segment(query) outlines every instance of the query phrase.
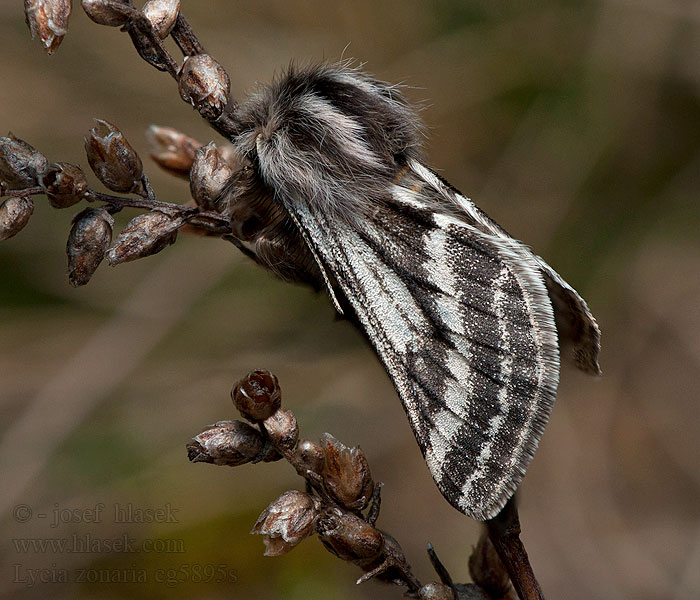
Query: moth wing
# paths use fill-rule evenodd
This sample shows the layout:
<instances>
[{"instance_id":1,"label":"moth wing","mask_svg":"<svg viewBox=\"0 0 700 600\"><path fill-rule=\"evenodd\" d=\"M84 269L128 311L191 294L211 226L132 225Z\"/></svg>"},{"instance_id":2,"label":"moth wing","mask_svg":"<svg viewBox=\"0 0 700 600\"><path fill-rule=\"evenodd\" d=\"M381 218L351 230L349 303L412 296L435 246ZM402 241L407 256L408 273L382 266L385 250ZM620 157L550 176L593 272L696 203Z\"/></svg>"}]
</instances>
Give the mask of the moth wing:
<instances>
[{"instance_id":1,"label":"moth wing","mask_svg":"<svg viewBox=\"0 0 700 600\"><path fill-rule=\"evenodd\" d=\"M391 202L377 208L370 220L330 219L311 202L290 202L288 208L324 271L332 273L335 288L353 309L395 385L434 480L447 500L457 509L481 521L495 516L516 490L533 455L553 405L558 380L559 358L553 311L541 271L525 247L514 240L486 233L459 219L395 196Z\"/></svg>"},{"instance_id":2,"label":"moth wing","mask_svg":"<svg viewBox=\"0 0 700 600\"><path fill-rule=\"evenodd\" d=\"M567 357L577 367L587 373L594 375L602 375L598 360L600 349L600 330L585 300L550 266L540 256L534 256L545 276L545 280L549 294L553 304L555 320L560 344L560 351L562 355Z\"/></svg>"},{"instance_id":3,"label":"moth wing","mask_svg":"<svg viewBox=\"0 0 700 600\"><path fill-rule=\"evenodd\" d=\"M600 331L596 321L585 301L546 261L533 253L526 247L522 247L532 261L536 262L542 272L553 307L561 355L571 361L577 367L585 372L596 375L601 375L598 359L600 348ZM426 182L448 202L456 206L473 226L489 234L506 239L513 239L506 231L471 201L438 175L417 161L411 160L410 169Z\"/></svg>"}]
</instances>

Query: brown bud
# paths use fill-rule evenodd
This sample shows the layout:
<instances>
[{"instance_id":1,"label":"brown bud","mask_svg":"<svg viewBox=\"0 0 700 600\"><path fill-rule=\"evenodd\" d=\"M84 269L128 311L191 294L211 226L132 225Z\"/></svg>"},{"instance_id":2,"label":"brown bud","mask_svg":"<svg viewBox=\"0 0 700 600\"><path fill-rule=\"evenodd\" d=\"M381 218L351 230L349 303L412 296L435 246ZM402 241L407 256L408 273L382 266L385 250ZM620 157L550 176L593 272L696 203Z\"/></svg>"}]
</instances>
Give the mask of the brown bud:
<instances>
[{"instance_id":1,"label":"brown bud","mask_svg":"<svg viewBox=\"0 0 700 600\"><path fill-rule=\"evenodd\" d=\"M230 179L232 170L228 163L214 143L210 141L208 145L200 147L196 152L190 175L190 188L192 196L198 205L206 210L215 210L217 199Z\"/></svg>"},{"instance_id":2,"label":"brown bud","mask_svg":"<svg viewBox=\"0 0 700 600\"><path fill-rule=\"evenodd\" d=\"M277 448L286 451L291 451L295 449L299 435L299 429L295 415L289 410L279 408L263 422L265 429Z\"/></svg>"},{"instance_id":3,"label":"brown bud","mask_svg":"<svg viewBox=\"0 0 700 600\"><path fill-rule=\"evenodd\" d=\"M23 190L37 185L40 177L47 168L47 159L29 144L9 133L7 137L0 137L0 184L7 189L16 190Z\"/></svg>"},{"instance_id":4,"label":"brown bud","mask_svg":"<svg viewBox=\"0 0 700 600\"><path fill-rule=\"evenodd\" d=\"M263 440L260 431L244 422L238 421L220 421L206 429L195 437L187 446L189 460L193 462L203 462L220 465L235 466L247 463L256 458L263 448Z\"/></svg>"},{"instance_id":5,"label":"brown bud","mask_svg":"<svg viewBox=\"0 0 700 600\"><path fill-rule=\"evenodd\" d=\"M0 241L8 239L17 234L27 223L33 212L34 204L31 196L19 196L15 197L10 197L0 204Z\"/></svg>"},{"instance_id":6,"label":"brown bud","mask_svg":"<svg viewBox=\"0 0 700 600\"><path fill-rule=\"evenodd\" d=\"M33 39L38 36L49 55L53 54L63 39L67 32L68 21L72 10L72 0L24 0L25 18Z\"/></svg>"},{"instance_id":7,"label":"brown bud","mask_svg":"<svg viewBox=\"0 0 700 600\"><path fill-rule=\"evenodd\" d=\"M234 404L243 417L251 421L264 421L280 408L281 402L281 392L277 377L268 370L256 370L249 373L235 384L232 389L231 396Z\"/></svg>"},{"instance_id":8,"label":"brown bud","mask_svg":"<svg viewBox=\"0 0 700 600\"><path fill-rule=\"evenodd\" d=\"M320 509L320 501L312 495L293 490L286 492L264 510L256 522L250 534L263 534L266 548L264 555L269 556L277 556L288 552L311 533Z\"/></svg>"},{"instance_id":9,"label":"brown bud","mask_svg":"<svg viewBox=\"0 0 700 600\"><path fill-rule=\"evenodd\" d=\"M63 162L59 162L50 164L41 178L41 184L46 194L51 205L55 208L67 208L81 201L85 192L88 188L88 183L82 170L79 166Z\"/></svg>"},{"instance_id":10,"label":"brown bud","mask_svg":"<svg viewBox=\"0 0 700 600\"><path fill-rule=\"evenodd\" d=\"M169 35L175 24L180 10L180 0L149 0L142 9L144 14L160 38L164 39Z\"/></svg>"},{"instance_id":11,"label":"brown bud","mask_svg":"<svg viewBox=\"0 0 700 600\"><path fill-rule=\"evenodd\" d=\"M131 192L145 196L144 186L142 182L143 168L140 157L128 142L120 130L105 120L95 119L97 126L91 129L89 135L85 137L85 148L90 166L102 183L108 188L114 191L125 193Z\"/></svg>"},{"instance_id":12,"label":"brown bud","mask_svg":"<svg viewBox=\"0 0 700 600\"><path fill-rule=\"evenodd\" d=\"M483 532L480 537L476 547L469 558L469 571L473 581L486 591L491 596L500 598L506 595L510 588L510 577L497 551L489 538L487 533Z\"/></svg>"},{"instance_id":13,"label":"brown bud","mask_svg":"<svg viewBox=\"0 0 700 600\"><path fill-rule=\"evenodd\" d=\"M149 155L162 169L178 176L189 178L191 169L194 162L196 150L203 145L196 140L173 128L151 125L146 132L146 138L150 145Z\"/></svg>"},{"instance_id":14,"label":"brown bud","mask_svg":"<svg viewBox=\"0 0 700 600\"><path fill-rule=\"evenodd\" d=\"M343 560L361 563L377 559L384 548L384 540L382 534L370 524L354 515L344 512L337 508L328 507L319 516L316 523L316 532L326 548L332 553Z\"/></svg>"},{"instance_id":15,"label":"brown bud","mask_svg":"<svg viewBox=\"0 0 700 600\"><path fill-rule=\"evenodd\" d=\"M70 285L76 286L86 285L102 261L111 242L114 219L104 208L87 208L74 217L73 223L66 246L66 251L68 259L68 273Z\"/></svg>"},{"instance_id":16,"label":"brown bud","mask_svg":"<svg viewBox=\"0 0 700 600\"><path fill-rule=\"evenodd\" d=\"M425 585L418 590L418 600L455 600L455 596L453 590L448 585L433 582Z\"/></svg>"},{"instance_id":17,"label":"brown bud","mask_svg":"<svg viewBox=\"0 0 700 600\"><path fill-rule=\"evenodd\" d=\"M321 475L324 463L324 451L320 446L309 440L303 439L298 444L295 452L297 459L301 461L308 472L309 471Z\"/></svg>"},{"instance_id":18,"label":"brown bud","mask_svg":"<svg viewBox=\"0 0 700 600\"><path fill-rule=\"evenodd\" d=\"M155 254L175 242L178 228L184 224L183 219L174 217L158 212L152 212L137 216L129 222L119 235L116 244L107 251L107 259L109 264L113 266Z\"/></svg>"},{"instance_id":19,"label":"brown bud","mask_svg":"<svg viewBox=\"0 0 700 600\"><path fill-rule=\"evenodd\" d=\"M324 451L324 465L322 473L325 488L329 493L340 505L353 510L362 510L368 505L373 493L374 485L368 464L363 452L359 447L348 448L329 434L323 434L321 441L321 445Z\"/></svg>"},{"instance_id":20,"label":"brown bud","mask_svg":"<svg viewBox=\"0 0 700 600\"><path fill-rule=\"evenodd\" d=\"M216 120L222 113L228 102L230 86L229 76L223 68L210 56L206 54L200 54L186 57L179 73L179 90L181 97L199 111L204 118L210 121Z\"/></svg>"},{"instance_id":21,"label":"brown bud","mask_svg":"<svg viewBox=\"0 0 700 600\"><path fill-rule=\"evenodd\" d=\"M81 4L85 12L91 20L101 25L118 27L126 24L129 19L129 9L134 9L120 0L81 0Z\"/></svg>"}]
</instances>

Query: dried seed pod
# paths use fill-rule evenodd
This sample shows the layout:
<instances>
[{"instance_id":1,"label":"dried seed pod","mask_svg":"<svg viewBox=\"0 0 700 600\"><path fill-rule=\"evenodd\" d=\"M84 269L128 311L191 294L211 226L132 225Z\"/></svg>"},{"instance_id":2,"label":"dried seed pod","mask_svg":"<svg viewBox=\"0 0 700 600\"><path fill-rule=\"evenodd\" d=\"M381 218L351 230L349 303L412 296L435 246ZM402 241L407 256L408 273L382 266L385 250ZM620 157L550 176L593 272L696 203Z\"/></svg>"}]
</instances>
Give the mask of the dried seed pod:
<instances>
[{"instance_id":1,"label":"dried seed pod","mask_svg":"<svg viewBox=\"0 0 700 600\"><path fill-rule=\"evenodd\" d=\"M263 535L266 548L264 555L269 556L277 556L288 552L297 545L311 533L321 505L319 500L313 496L296 490L286 492L263 511L252 529L251 534Z\"/></svg>"},{"instance_id":2,"label":"dried seed pod","mask_svg":"<svg viewBox=\"0 0 700 600\"><path fill-rule=\"evenodd\" d=\"M206 54L201 54L187 57L186 56L178 76L178 84L181 97L199 111L204 118L210 121L216 120L222 113L228 102L230 87L229 77L225 70L210 56Z\"/></svg>"},{"instance_id":3,"label":"dried seed pod","mask_svg":"<svg viewBox=\"0 0 700 600\"><path fill-rule=\"evenodd\" d=\"M33 212L34 204L31 196L16 196L7 198L0 206L0 241L8 239L17 234L27 223Z\"/></svg>"},{"instance_id":4,"label":"dried seed pod","mask_svg":"<svg viewBox=\"0 0 700 600\"><path fill-rule=\"evenodd\" d=\"M208 145L200 147L196 152L194 161L190 173L190 188L192 196L198 205L206 210L215 210L217 199L230 179L233 172L230 166L214 143L210 141Z\"/></svg>"},{"instance_id":5,"label":"dried seed pod","mask_svg":"<svg viewBox=\"0 0 700 600\"><path fill-rule=\"evenodd\" d=\"M32 39L38 36L49 55L53 54L63 39L67 32L68 21L72 10L72 0L24 0L25 19L30 31Z\"/></svg>"},{"instance_id":6,"label":"dried seed pod","mask_svg":"<svg viewBox=\"0 0 700 600\"><path fill-rule=\"evenodd\" d=\"M129 9L134 9L125 4L120 0L80 0L84 11L92 21L102 25L118 27L126 24L129 20Z\"/></svg>"},{"instance_id":7,"label":"dried seed pod","mask_svg":"<svg viewBox=\"0 0 700 600\"><path fill-rule=\"evenodd\" d=\"M444 584L435 582L424 585L418 592L418 600L455 600L455 596L452 588Z\"/></svg>"},{"instance_id":8,"label":"dried seed pod","mask_svg":"<svg viewBox=\"0 0 700 600\"><path fill-rule=\"evenodd\" d=\"M250 462L257 457L264 447L261 431L241 421L220 421L209 427L195 437L187 446L189 460L193 462L204 462L219 465L236 466Z\"/></svg>"},{"instance_id":9,"label":"dried seed pod","mask_svg":"<svg viewBox=\"0 0 700 600\"><path fill-rule=\"evenodd\" d=\"M279 408L263 422L265 429L277 448L286 451L291 451L295 449L299 435L299 430L297 421L295 415L289 410Z\"/></svg>"},{"instance_id":10,"label":"dried seed pod","mask_svg":"<svg viewBox=\"0 0 700 600\"><path fill-rule=\"evenodd\" d=\"M16 190L21 190L36 186L41 176L46 169L48 162L44 155L34 149L31 145L9 133L7 137L0 137L0 184L7 189Z\"/></svg>"},{"instance_id":11,"label":"dried seed pod","mask_svg":"<svg viewBox=\"0 0 700 600\"><path fill-rule=\"evenodd\" d=\"M148 0L142 10L143 13L149 21L160 38L164 39L169 35L173 28L177 19L180 9L181 0Z\"/></svg>"},{"instance_id":12,"label":"dried seed pod","mask_svg":"<svg viewBox=\"0 0 700 600\"><path fill-rule=\"evenodd\" d=\"M184 219L174 217L158 212L152 212L137 216L129 222L119 235L116 243L106 254L109 264L113 266L155 254L175 242L178 228L184 224Z\"/></svg>"},{"instance_id":13,"label":"dried seed pod","mask_svg":"<svg viewBox=\"0 0 700 600\"><path fill-rule=\"evenodd\" d=\"M481 535L476 547L469 558L469 571L473 581L486 591L489 595L495 598L500 598L506 595L510 588L510 577L496 549L490 540L488 534L485 530Z\"/></svg>"},{"instance_id":14,"label":"dried seed pod","mask_svg":"<svg viewBox=\"0 0 700 600\"><path fill-rule=\"evenodd\" d=\"M231 396L234 404L244 418L254 422L259 421L264 421L280 408L281 402L281 392L277 377L268 370L256 370L249 373L235 384L232 389Z\"/></svg>"},{"instance_id":15,"label":"dried seed pod","mask_svg":"<svg viewBox=\"0 0 700 600\"><path fill-rule=\"evenodd\" d=\"M59 162L50 164L42 177L40 183L46 194L51 205L55 208L67 208L81 201L85 192L88 188L88 183L83 171L79 166L64 162Z\"/></svg>"},{"instance_id":16,"label":"dried seed pod","mask_svg":"<svg viewBox=\"0 0 700 600\"><path fill-rule=\"evenodd\" d=\"M143 169L141 159L128 142L120 130L108 122L100 119L95 119L97 126L90 130L89 135L85 137L85 148L90 166L102 183L111 190L124 193L132 192L144 196L146 195L142 181Z\"/></svg>"},{"instance_id":17,"label":"dried seed pod","mask_svg":"<svg viewBox=\"0 0 700 600\"><path fill-rule=\"evenodd\" d=\"M67 243L66 250L68 261L68 274L70 284L76 287L87 283L101 263L111 242L114 219L104 208L87 208L74 217Z\"/></svg>"},{"instance_id":18,"label":"dried seed pod","mask_svg":"<svg viewBox=\"0 0 700 600\"><path fill-rule=\"evenodd\" d=\"M151 125L146 132L146 138L150 146L149 155L162 169L176 175L189 178L197 149L203 146L200 142L173 128Z\"/></svg>"},{"instance_id":19,"label":"dried seed pod","mask_svg":"<svg viewBox=\"0 0 700 600\"><path fill-rule=\"evenodd\" d=\"M384 545L384 539L381 533L367 522L354 515L344 512L337 508L327 507L318 517L315 527L320 540L329 551L341 559L362 564L377 559L383 551Z\"/></svg>"},{"instance_id":20,"label":"dried seed pod","mask_svg":"<svg viewBox=\"0 0 700 600\"><path fill-rule=\"evenodd\" d=\"M324 451L320 446L309 440L303 439L298 444L295 453L298 460L300 460L308 471L321 475L324 463Z\"/></svg>"},{"instance_id":21,"label":"dried seed pod","mask_svg":"<svg viewBox=\"0 0 700 600\"><path fill-rule=\"evenodd\" d=\"M365 455L359 447L348 448L329 434L324 434L321 439L321 445L324 451L324 464L322 472L324 486L328 492L340 505L353 510L363 510L371 500L374 484Z\"/></svg>"}]
</instances>

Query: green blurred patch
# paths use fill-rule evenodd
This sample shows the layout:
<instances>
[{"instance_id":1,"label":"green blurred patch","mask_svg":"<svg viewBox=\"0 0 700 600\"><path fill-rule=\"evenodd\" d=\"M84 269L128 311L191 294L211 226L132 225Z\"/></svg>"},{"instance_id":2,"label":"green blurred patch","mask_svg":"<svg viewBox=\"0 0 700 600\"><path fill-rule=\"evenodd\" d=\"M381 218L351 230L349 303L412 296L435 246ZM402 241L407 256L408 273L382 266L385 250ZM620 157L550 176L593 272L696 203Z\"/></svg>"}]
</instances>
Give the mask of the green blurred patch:
<instances>
[{"instance_id":1,"label":"green blurred patch","mask_svg":"<svg viewBox=\"0 0 700 600\"><path fill-rule=\"evenodd\" d=\"M66 300L46 292L38 286L36 279L31 277L33 273L17 268L17 265L26 258L13 255L11 251L3 247L0 264L0 306L7 307L36 307L55 306L67 304Z\"/></svg>"},{"instance_id":2,"label":"green blurred patch","mask_svg":"<svg viewBox=\"0 0 700 600\"><path fill-rule=\"evenodd\" d=\"M98 488L130 476L151 465L152 459L140 445L136 436L131 436L128 430L124 429L119 420L111 417L108 410L101 410L98 418L76 428L71 436L63 445L53 460L57 463L53 468L48 469L48 473L60 473L61 485L80 487L87 481L91 487Z\"/></svg>"},{"instance_id":3,"label":"green blurred patch","mask_svg":"<svg viewBox=\"0 0 700 600\"><path fill-rule=\"evenodd\" d=\"M468 26L477 26L488 21L489 11L483 2L466 2L462 0L441 0L435 3L435 28L431 33L437 38Z\"/></svg>"}]
</instances>

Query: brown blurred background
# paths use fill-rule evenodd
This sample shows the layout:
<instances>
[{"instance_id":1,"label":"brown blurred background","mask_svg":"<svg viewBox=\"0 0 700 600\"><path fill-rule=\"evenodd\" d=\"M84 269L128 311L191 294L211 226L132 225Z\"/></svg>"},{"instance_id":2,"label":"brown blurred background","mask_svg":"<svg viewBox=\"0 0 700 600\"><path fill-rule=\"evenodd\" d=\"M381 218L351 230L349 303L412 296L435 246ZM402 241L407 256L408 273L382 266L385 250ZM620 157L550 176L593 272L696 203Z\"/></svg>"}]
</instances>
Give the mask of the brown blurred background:
<instances>
[{"instance_id":1,"label":"brown blurred background","mask_svg":"<svg viewBox=\"0 0 700 600\"><path fill-rule=\"evenodd\" d=\"M548 260L587 299L603 330L602 379L565 370L551 422L523 485L521 511L525 542L548 599L694 599L700 597L700 276L700 4L693 0L622 0L531 3L453 0L350 3L290 0L185 2L182 7L210 53L226 67L239 97L289 62L354 57L380 78L407 83L410 99L425 103L430 162L506 228ZM232 382L252 368L265 367L279 374L286 405L298 415L303 435L315 440L324 430L365 450L376 478L385 482L380 526L398 537L421 580L433 580L424 547L430 540L457 581L468 580L466 560L478 535L478 525L450 508L433 485L388 378L357 332L335 320L325 297L275 281L223 242L185 237L160 255L113 269L103 265L87 287L73 290L66 282L64 248L72 211L54 211L41 199L27 229L0 247L1 562L0 596L16 598L399 598L401 591L375 583L354 586L360 571L333 558L312 538L282 558L264 558L262 539L247 535L259 512L282 492L301 484L286 464L278 463L233 469L188 463L184 444L207 423L235 417L228 395ZM96 116L116 123L145 158L144 130L150 123L173 125L206 142L215 136L179 98L172 80L138 59L125 34L90 23L76 2L69 34L53 58L28 38L20 0L0 4L0 132L11 130L53 159L85 164L81 141ZM130 538L141 551L123 553L96 547L84 553L22 545L21 539L73 539ZM176 523L116 523L113 512L116 506L138 509L171 507ZM187 186L164 175L144 159L161 200L185 201ZM220 584L201 582L213 564L236 581ZM146 571L147 583L94 581L103 577L138 578ZM51 527L55 509L77 521ZM175 586L155 580L159 574L188 580ZM98 502L105 506L98 523L87 522Z\"/></svg>"}]
</instances>

